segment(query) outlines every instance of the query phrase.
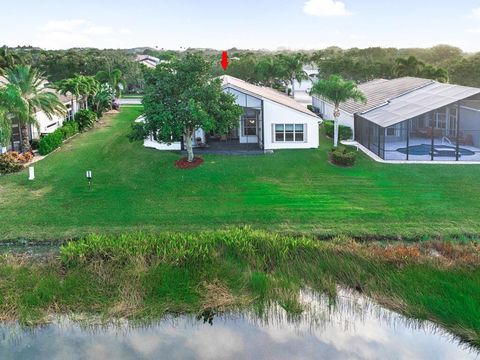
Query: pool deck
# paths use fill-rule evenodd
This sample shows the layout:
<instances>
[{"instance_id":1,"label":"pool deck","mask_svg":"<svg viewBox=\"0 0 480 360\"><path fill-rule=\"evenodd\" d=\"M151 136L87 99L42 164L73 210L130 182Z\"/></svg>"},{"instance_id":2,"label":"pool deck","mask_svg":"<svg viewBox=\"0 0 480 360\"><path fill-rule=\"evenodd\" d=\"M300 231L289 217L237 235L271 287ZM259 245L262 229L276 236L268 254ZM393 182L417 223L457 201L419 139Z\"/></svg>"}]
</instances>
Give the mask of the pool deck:
<instances>
[{"instance_id":1,"label":"pool deck","mask_svg":"<svg viewBox=\"0 0 480 360\"><path fill-rule=\"evenodd\" d=\"M349 146L354 146L366 154L377 162L388 164L441 164L448 165L446 164L455 165L480 165L480 149L470 146L460 146L463 148L476 152L476 154L472 156L462 156L458 162L454 157L441 157L442 161L438 156L433 162L430 155L409 155L409 160L406 160L406 155L395 150L406 146L403 142L396 144L400 146L395 147L394 143L388 144L391 151L388 156L388 159L383 159L362 145L355 141L342 141L342 144ZM411 146L422 145L419 143L417 144L410 144ZM468 160L464 159L468 158Z\"/></svg>"}]
</instances>

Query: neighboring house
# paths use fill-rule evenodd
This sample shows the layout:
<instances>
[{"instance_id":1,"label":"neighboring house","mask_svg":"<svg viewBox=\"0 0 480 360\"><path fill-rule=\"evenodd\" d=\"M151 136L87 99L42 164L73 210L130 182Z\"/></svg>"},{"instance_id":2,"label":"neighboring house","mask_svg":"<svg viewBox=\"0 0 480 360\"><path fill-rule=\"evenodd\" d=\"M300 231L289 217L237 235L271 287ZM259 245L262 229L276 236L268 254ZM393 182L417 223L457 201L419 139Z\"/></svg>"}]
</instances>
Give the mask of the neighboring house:
<instances>
[{"instance_id":1,"label":"neighboring house","mask_svg":"<svg viewBox=\"0 0 480 360\"><path fill-rule=\"evenodd\" d=\"M139 63L143 64L149 68L155 68L161 61L160 59L152 56L146 55L137 55L136 59L135 61Z\"/></svg>"},{"instance_id":2,"label":"neighboring house","mask_svg":"<svg viewBox=\"0 0 480 360\"><path fill-rule=\"evenodd\" d=\"M73 96L64 96L58 93L57 96L67 109L66 115L65 117L59 116L54 116L50 119L44 112L40 111L36 113L36 116L38 124L38 128L34 125L28 125L29 139L38 139L45 134L51 133L63 125L64 121L73 120L75 113L79 110L79 106ZM7 151L14 150L19 152L21 145L21 133L19 123L12 123L12 136L9 144L0 144L0 153L6 148ZM6 83L5 79L0 77L0 85ZM49 88L45 88L44 91L55 92L55 90Z\"/></svg>"},{"instance_id":3,"label":"neighboring house","mask_svg":"<svg viewBox=\"0 0 480 360\"><path fill-rule=\"evenodd\" d=\"M227 134L206 133L201 129L197 130L194 141L195 147L211 149L233 149L269 151L279 149L300 149L317 148L319 144L319 123L321 119L302 105L288 96L273 89L254 85L230 76L221 76L224 91L235 95L237 104L243 107L244 115L240 117L238 125ZM182 142L172 142L172 144L164 144L156 142L152 136L145 140L145 146L163 150L176 150L184 148Z\"/></svg>"},{"instance_id":4,"label":"neighboring house","mask_svg":"<svg viewBox=\"0 0 480 360\"><path fill-rule=\"evenodd\" d=\"M312 98L310 95L310 91L314 84L318 79L319 72L317 68L312 65L305 65L303 69L307 75L309 79L305 79L299 82L295 79L295 92L292 94L295 100L303 104L308 105L312 104ZM291 86L288 87L291 88Z\"/></svg>"},{"instance_id":5,"label":"neighboring house","mask_svg":"<svg viewBox=\"0 0 480 360\"><path fill-rule=\"evenodd\" d=\"M370 156L393 161L480 161L480 89L456 85L438 83L432 80L407 77L393 80L376 80L360 85L360 89L366 96L368 100L367 104L360 104L352 101L341 104L339 123L351 127L354 131L354 139ZM325 119L333 119L333 105L322 99L313 97L314 110Z\"/></svg>"}]
</instances>

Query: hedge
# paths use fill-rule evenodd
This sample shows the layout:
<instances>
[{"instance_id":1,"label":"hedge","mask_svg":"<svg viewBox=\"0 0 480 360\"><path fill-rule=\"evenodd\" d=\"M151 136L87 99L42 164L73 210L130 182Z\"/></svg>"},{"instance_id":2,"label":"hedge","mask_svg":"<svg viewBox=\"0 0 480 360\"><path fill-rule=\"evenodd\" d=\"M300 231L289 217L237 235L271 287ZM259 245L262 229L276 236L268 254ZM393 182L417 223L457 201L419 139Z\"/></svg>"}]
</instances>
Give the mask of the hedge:
<instances>
[{"instance_id":1,"label":"hedge","mask_svg":"<svg viewBox=\"0 0 480 360\"><path fill-rule=\"evenodd\" d=\"M50 153L59 147L60 147L64 140L68 139L74 135L79 132L79 127L78 123L69 121L65 123L62 127L55 130L54 132L44 136L40 139L39 146L39 155L46 155Z\"/></svg>"},{"instance_id":2,"label":"hedge","mask_svg":"<svg viewBox=\"0 0 480 360\"><path fill-rule=\"evenodd\" d=\"M96 113L88 109L78 111L75 115L75 120L78 124L81 131L85 130L92 127L97 119L97 117Z\"/></svg>"},{"instance_id":3,"label":"hedge","mask_svg":"<svg viewBox=\"0 0 480 360\"><path fill-rule=\"evenodd\" d=\"M44 136L40 139L39 148L39 154L42 155L46 155L50 153L59 147L60 147L64 140L63 133L61 129L60 128L54 131L54 132Z\"/></svg>"},{"instance_id":4,"label":"hedge","mask_svg":"<svg viewBox=\"0 0 480 360\"><path fill-rule=\"evenodd\" d=\"M351 128L347 126L341 125L339 127L339 139L340 141L344 140L348 140L353 138L353 132ZM323 122L326 134L328 137L333 138L334 136L334 122L329 120L327 120Z\"/></svg>"},{"instance_id":5,"label":"hedge","mask_svg":"<svg viewBox=\"0 0 480 360\"><path fill-rule=\"evenodd\" d=\"M345 147L336 147L338 148L333 148L330 153L330 156L332 163L342 166L352 166L356 163L357 157L357 153Z\"/></svg>"},{"instance_id":6,"label":"hedge","mask_svg":"<svg viewBox=\"0 0 480 360\"><path fill-rule=\"evenodd\" d=\"M62 132L64 140L69 138L71 137L79 132L79 125L77 122L73 121L68 121L70 122L66 122L60 129Z\"/></svg>"}]
</instances>

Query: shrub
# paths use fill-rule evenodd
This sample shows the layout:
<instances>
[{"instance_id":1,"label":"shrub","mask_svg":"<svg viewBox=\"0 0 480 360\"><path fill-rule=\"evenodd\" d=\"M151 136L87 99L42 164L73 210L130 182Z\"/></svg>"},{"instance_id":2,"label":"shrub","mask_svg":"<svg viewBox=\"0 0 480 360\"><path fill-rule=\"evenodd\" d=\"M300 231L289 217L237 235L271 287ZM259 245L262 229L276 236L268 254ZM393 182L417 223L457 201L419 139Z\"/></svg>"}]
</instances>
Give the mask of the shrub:
<instances>
[{"instance_id":1,"label":"shrub","mask_svg":"<svg viewBox=\"0 0 480 360\"><path fill-rule=\"evenodd\" d=\"M340 125L339 128L339 141L352 139L353 135L353 132L351 128L347 126ZM334 136L334 122L332 121L324 121L323 124L324 124L325 132L328 137L333 138Z\"/></svg>"},{"instance_id":2,"label":"shrub","mask_svg":"<svg viewBox=\"0 0 480 360\"><path fill-rule=\"evenodd\" d=\"M88 109L84 109L86 110L81 110L76 113L75 116L75 120L78 124L81 131L85 130L92 127L97 119L97 117L96 113Z\"/></svg>"},{"instance_id":3,"label":"shrub","mask_svg":"<svg viewBox=\"0 0 480 360\"><path fill-rule=\"evenodd\" d=\"M17 172L23 169L23 165L19 162L19 154L15 152L7 152L9 153L1 154L0 157L0 174L8 174Z\"/></svg>"},{"instance_id":4,"label":"shrub","mask_svg":"<svg viewBox=\"0 0 480 360\"><path fill-rule=\"evenodd\" d=\"M46 155L50 153L59 147L60 147L64 139L64 134L63 132L60 128L49 134L45 136L40 139L39 150L40 155Z\"/></svg>"},{"instance_id":5,"label":"shrub","mask_svg":"<svg viewBox=\"0 0 480 360\"><path fill-rule=\"evenodd\" d=\"M357 156L356 152L353 151L345 147L336 147L338 148L333 148L330 153L330 156L332 163L342 166L352 166L356 163Z\"/></svg>"},{"instance_id":6,"label":"shrub","mask_svg":"<svg viewBox=\"0 0 480 360\"><path fill-rule=\"evenodd\" d=\"M38 150L39 146L39 140L37 139L32 139L30 142L32 150Z\"/></svg>"},{"instance_id":7,"label":"shrub","mask_svg":"<svg viewBox=\"0 0 480 360\"><path fill-rule=\"evenodd\" d=\"M17 158L17 161L21 164L26 164L30 162L33 158L34 156L32 152L24 152L26 153L19 154Z\"/></svg>"},{"instance_id":8,"label":"shrub","mask_svg":"<svg viewBox=\"0 0 480 360\"><path fill-rule=\"evenodd\" d=\"M60 129L63 135L63 140L67 139L71 137L79 132L79 125L77 122L73 121L68 121L70 122L66 122Z\"/></svg>"}]
</instances>

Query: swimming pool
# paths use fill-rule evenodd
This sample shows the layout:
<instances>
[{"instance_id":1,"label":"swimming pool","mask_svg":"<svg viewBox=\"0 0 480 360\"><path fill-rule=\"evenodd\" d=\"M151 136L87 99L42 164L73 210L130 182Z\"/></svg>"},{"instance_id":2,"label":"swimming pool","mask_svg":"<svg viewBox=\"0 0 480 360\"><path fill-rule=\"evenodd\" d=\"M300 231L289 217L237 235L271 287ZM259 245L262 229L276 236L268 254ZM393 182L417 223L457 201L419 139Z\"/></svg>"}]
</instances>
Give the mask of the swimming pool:
<instances>
[{"instance_id":1,"label":"swimming pool","mask_svg":"<svg viewBox=\"0 0 480 360\"><path fill-rule=\"evenodd\" d=\"M454 157L456 156L455 152L457 148L455 146L439 145L434 145L434 157ZM408 151L409 155L431 155L431 144L420 144L422 145L409 146ZM471 156L475 155L475 152L464 148L459 148L459 152L460 156ZM404 154L407 154L407 148L398 148L397 151Z\"/></svg>"}]
</instances>

